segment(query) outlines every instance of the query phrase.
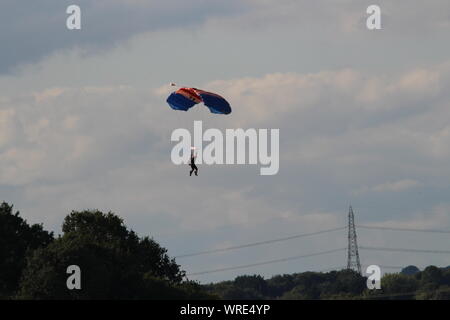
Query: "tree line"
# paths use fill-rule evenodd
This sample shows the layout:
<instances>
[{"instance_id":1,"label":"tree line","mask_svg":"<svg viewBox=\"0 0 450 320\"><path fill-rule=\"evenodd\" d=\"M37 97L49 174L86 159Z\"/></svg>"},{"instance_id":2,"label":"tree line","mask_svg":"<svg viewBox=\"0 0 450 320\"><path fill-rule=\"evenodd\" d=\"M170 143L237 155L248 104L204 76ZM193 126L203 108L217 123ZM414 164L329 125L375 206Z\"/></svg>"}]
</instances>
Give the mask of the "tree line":
<instances>
[{"instance_id":1,"label":"tree line","mask_svg":"<svg viewBox=\"0 0 450 320\"><path fill-rule=\"evenodd\" d=\"M127 227L119 216L111 212L106 213L96 210L73 211L64 218L61 235L55 236L53 232L46 231L41 224L29 224L21 217L19 212L14 212L13 206L3 202L0 206L0 299L174 299L178 300L187 299L349 299L450 299L450 268L439 268L430 266L421 271L411 265L398 274L385 274L381 280L381 290L367 290L366 278L351 270L333 271L327 273L307 272L275 276L267 280L258 275L245 275L237 277L233 280L202 285L197 282L187 280L185 273L172 257L171 259L166 250L150 237L140 237ZM67 268L71 265L78 265L81 270L81 290L69 290L66 281L68 277Z\"/></svg>"},{"instance_id":2,"label":"tree line","mask_svg":"<svg viewBox=\"0 0 450 320\"><path fill-rule=\"evenodd\" d=\"M411 274L399 273L385 274L381 279L381 290L368 290L367 285L367 278L352 270L331 271L326 273L316 272L306 272L293 274L277 275L267 280L259 275L250 275L238 276L232 281L227 281L206 285L207 292L218 296L222 299L246 299L269 300L278 299L287 300L354 299L415 300L426 300L431 299L450 300L450 267L444 268L438 268L434 266L429 266L422 271Z\"/></svg>"}]
</instances>

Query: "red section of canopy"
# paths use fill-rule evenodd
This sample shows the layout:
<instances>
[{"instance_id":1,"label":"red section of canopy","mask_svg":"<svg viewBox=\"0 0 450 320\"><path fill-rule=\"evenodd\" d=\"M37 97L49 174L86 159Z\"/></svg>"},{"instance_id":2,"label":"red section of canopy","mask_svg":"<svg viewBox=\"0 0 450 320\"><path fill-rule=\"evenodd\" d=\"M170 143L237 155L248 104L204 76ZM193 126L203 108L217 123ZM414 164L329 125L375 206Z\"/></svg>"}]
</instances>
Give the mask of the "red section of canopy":
<instances>
[{"instance_id":1,"label":"red section of canopy","mask_svg":"<svg viewBox=\"0 0 450 320\"><path fill-rule=\"evenodd\" d=\"M199 96L194 88L181 88L176 91L177 94L180 94L196 103L198 103L202 102L202 98Z\"/></svg>"}]
</instances>

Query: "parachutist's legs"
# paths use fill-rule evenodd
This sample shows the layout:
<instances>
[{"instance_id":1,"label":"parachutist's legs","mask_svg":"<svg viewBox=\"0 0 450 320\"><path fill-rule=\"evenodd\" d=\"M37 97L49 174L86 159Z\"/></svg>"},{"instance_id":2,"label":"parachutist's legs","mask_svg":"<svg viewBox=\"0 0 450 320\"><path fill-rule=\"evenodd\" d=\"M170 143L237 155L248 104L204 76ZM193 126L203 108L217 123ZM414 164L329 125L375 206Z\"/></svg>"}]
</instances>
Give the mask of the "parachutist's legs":
<instances>
[{"instance_id":1,"label":"parachutist's legs","mask_svg":"<svg viewBox=\"0 0 450 320\"><path fill-rule=\"evenodd\" d=\"M198 169L197 166L193 163L192 162L189 166L191 167L190 175L190 177L195 170L195 174L197 177L198 173Z\"/></svg>"},{"instance_id":2,"label":"parachutist's legs","mask_svg":"<svg viewBox=\"0 0 450 320\"><path fill-rule=\"evenodd\" d=\"M198 169L196 165L194 164L191 165L192 171L191 169L190 176L195 170L195 174L197 177L198 173Z\"/></svg>"}]
</instances>

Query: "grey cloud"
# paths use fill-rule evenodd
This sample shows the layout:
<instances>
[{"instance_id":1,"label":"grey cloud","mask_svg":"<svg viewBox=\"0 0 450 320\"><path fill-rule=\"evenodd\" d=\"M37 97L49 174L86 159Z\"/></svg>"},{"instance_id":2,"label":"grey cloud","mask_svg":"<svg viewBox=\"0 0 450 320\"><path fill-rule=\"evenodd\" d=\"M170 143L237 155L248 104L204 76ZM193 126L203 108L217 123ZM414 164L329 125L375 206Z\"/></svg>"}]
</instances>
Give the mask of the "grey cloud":
<instances>
[{"instance_id":1,"label":"grey cloud","mask_svg":"<svg viewBox=\"0 0 450 320\"><path fill-rule=\"evenodd\" d=\"M66 0L59 1L49 0L29 1L3 0L0 5L0 20L1 24L0 33L1 52L0 61L0 73L9 72L22 63L32 63L60 49L82 48L88 53L112 47L120 41L128 39L135 34L169 28L188 28L193 25L202 23L206 18L216 15L225 15L234 13L246 9L236 1L211 1L205 0L183 1L174 0L164 1L134 1L80 0L75 3L82 9L82 31L68 31L66 27L66 8L75 2Z\"/></svg>"}]
</instances>

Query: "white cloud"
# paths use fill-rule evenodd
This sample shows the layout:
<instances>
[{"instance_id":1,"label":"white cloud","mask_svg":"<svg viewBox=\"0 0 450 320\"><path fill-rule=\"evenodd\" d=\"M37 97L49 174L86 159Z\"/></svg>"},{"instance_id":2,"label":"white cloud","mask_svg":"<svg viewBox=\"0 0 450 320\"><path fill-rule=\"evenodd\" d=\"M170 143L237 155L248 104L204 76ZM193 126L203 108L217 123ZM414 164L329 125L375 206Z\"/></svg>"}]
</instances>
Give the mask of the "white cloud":
<instances>
[{"instance_id":1,"label":"white cloud","mask_svg":"<svg viewBox=\"0 0 450 320\"><path fill-rule=\"evenodd\" d=\"M12 123L15 114L14 109L10 108L6 109L0 110L0 147L4 146L5 144L13 139L14 133L14 124Z\"/></svg>"},{"instance_id":2,"label":"white cloud","mask_svg":"<svg viewBox=\"0 0 450 320\"><path fill-rule=\"evenodd\" d=\"M375 185L377 186L368 187L366 186L354 191L354 194L358 194L372 192L400 192L413 188L417 187L421 185L418 181L410 179L403 179L405 180L400 180L392 182L388 182L381 184Z\"/></svg>"},{"instance_id":3,"label":"white cloud","mask_svg":"<svg viewBox=\"0 0 450 320\"><path fill-rule=\"evenodd\" d=\"M393 182L389 182L375 186L372 189L377 192L397 192L406 190L412 188L416 187L421 184L418 181L409 179L404 179L406 180L401 180Z\"/></svg>"},{"instance_id":4,"label":"white cloud","mask_svg":"<svg viewBox=\"0 0 450 320\"><path fill-rule=\"evenodd\" d=\"M406 219L388 219L382 222L370 223L366 224L369 226L375 226L395 228L413 229L424 230L430 229L439 230L446 230L450 224L450 206L447 204L437 204L428 211L416 212L410 217Z\"/></svg>"}]
</instances>

